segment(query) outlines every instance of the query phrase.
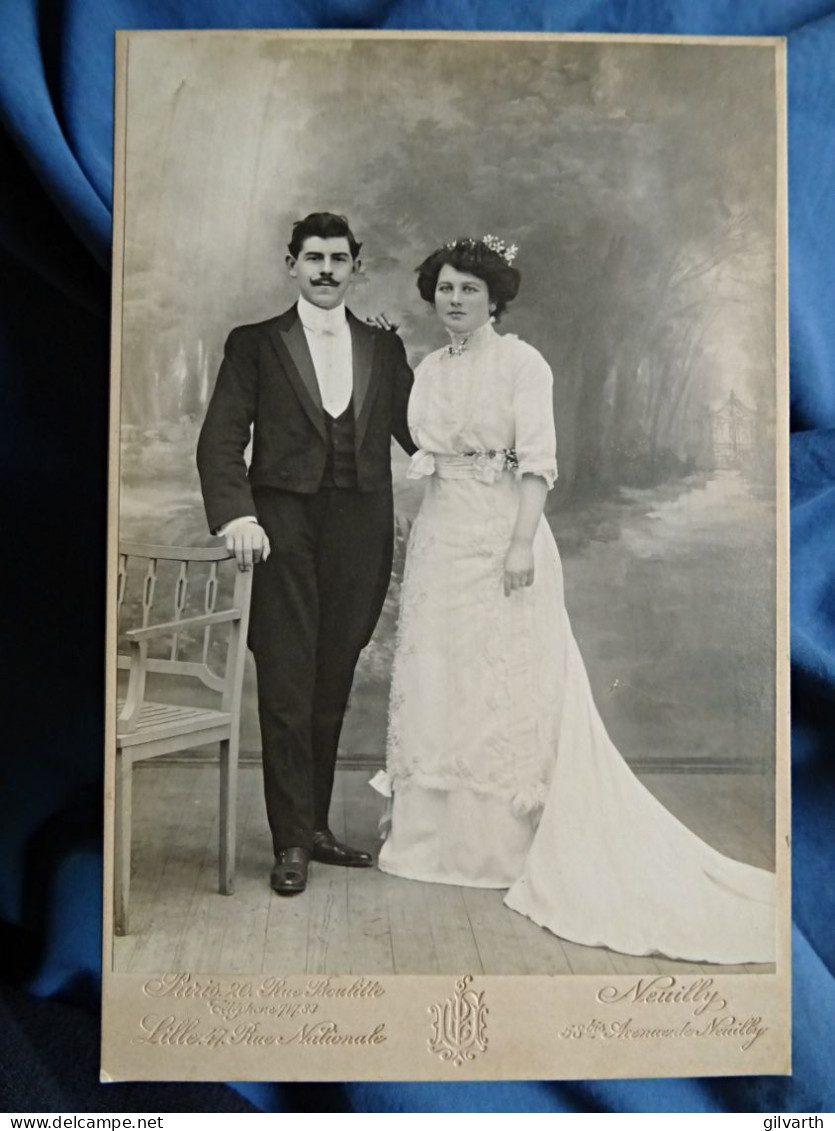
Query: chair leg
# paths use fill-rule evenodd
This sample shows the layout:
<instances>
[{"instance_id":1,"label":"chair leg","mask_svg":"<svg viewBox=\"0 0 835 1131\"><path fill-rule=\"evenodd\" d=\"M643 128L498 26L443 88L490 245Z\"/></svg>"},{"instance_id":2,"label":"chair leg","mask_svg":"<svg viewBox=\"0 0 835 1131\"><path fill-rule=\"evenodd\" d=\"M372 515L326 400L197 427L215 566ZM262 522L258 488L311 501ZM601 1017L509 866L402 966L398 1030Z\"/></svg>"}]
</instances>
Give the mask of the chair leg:
<instances>
[{"instance_id":1,"label":"chair leg","mask_svg":"<svg viewBox=\"0 0 835 1131\"><path fill-rule=\"evenodd\" d=\"M132 800L132 761L130 755L118 748L116 754L114 831L115 849L114 872L114 928L116 935L123 936L129 934L129 903L131 864Z\"/></svg>"},{"instance_id":2,"label":"chair leg","mask_svg":"<svg viewBox=\"0 0 835 1131\"><path fill-rule=\"evenodd\" d=\"M236 735L231 738L220 742L219 852L219 891L228 896L234 892L236 845L237 787L238 765L238 740Z\"/></svg>"}]
</instances>

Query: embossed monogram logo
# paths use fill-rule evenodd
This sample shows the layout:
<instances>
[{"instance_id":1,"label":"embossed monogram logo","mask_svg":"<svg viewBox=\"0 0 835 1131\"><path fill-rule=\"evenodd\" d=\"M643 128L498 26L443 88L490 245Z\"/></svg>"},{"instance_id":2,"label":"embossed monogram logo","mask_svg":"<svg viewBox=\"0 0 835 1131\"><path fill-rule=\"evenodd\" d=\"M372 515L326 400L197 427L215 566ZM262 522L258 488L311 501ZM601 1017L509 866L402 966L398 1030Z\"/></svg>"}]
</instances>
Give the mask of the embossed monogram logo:
<instances>
[{"instance_id":1,"label":"embossed monogram logo","mask_svg":"<svg viewBox=\"0 0 835 1131\"><path fill-rule=\"evenodd\" d=\"M469 987L473 980L470 974L456 982L454 995L443 1002L430 1006L429 1011L434 1015L433 1026L433 1036L428 1042L430 1051L438 1054L445 1061L450 1061L457 1067L467 1061L472 1061L477 1053L486 1051L488 1042L485 1033L488 1010L483 1001L484 992L477 992Z\"/></svg>"}]
</instances>

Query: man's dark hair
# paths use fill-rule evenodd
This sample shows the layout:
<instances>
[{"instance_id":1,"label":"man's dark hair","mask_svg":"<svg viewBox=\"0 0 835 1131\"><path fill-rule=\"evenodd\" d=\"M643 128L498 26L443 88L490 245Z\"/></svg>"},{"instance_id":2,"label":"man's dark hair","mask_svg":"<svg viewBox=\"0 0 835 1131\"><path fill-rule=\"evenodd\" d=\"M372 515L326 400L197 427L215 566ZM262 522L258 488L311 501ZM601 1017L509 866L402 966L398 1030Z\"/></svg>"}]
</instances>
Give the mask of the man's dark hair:
<instances>
[{"instance_id":1,"label":"man's dark hair","mask_svg":"<svg viewBox=\"0 0 835 1131\"><path fill-rule=\"evenodd\" d=\"M425 259L417 269L417 287L422 298L433 305L438 276L445 265L449 265L459 271L473 275L486 283L491 302L495 304L494 318L497 322L509 304L516 296L521 280L521 274L518 269L511 266L496 252L479 240L459 239L452 244L440 247Z\"/></svg>"},{"instance_id":2,"label":"man's dark hair","mask_svg":"<svg viewBox=\"0 0 835 1131\"><path fill-rule=\"evenodd\" d=\"M348 241L352 257L356 261L362 245L355 239L346 217L328 212L311 213L303 219L294 223L290 242L288 246L289 253L294 259L298 258L305 240L310 237L318 237L324 239L345 237Z\"/></svg>"}]
</instances>

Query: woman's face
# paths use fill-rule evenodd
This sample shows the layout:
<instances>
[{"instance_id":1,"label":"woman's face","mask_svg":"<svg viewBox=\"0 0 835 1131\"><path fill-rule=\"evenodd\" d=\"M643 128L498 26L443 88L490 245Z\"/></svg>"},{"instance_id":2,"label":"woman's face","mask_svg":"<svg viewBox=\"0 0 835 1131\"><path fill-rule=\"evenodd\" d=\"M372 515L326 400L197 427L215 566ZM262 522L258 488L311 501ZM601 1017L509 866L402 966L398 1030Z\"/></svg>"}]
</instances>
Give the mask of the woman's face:
<instances>
[{"instance_id":1,"label":"woman's face","mask_svg":"<svg viewBox=\"0 0 835 1131\"><path fill-rule=\"evenodd\" d=\"M436 284L434 299L436 312L448 330L458 334L468 334L484 325L489 320L493 307L486 282L474 275L460 271L446 263L440 271Z\"/></svg>"}]
</instances>

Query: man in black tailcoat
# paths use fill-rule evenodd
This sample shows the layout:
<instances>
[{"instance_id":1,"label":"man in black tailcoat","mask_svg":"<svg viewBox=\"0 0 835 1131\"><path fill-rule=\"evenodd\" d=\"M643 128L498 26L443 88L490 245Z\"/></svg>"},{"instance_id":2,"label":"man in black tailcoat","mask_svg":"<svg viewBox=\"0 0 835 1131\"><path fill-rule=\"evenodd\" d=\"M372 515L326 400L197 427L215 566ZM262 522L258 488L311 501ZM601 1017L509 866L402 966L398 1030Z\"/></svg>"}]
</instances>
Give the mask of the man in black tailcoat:
<instances>
[{"instance_id":1,"label":"man in black tailcoat","mask_svg":"<svg viewBox=\"0 0 835 1131\"><path fill-rule=\"evenodd\" d=\"M315 212L294 225L286 263L299 291L298 303L276 318L232 330L198 443L197 459L209 528L224 537L242 569L255 568L249 640L256 666L266 805L276 855L270 883L279 894L296 894L306 887L309 860L344 866L369 866L371 856L335 840L328 822L338 742L356 664L376 625L389 583L394 546L390 448L392 435L408 453L414 450L405 420L412 375L398 334L359 321L344 305L344 296L360 265L359 247L344 216ZM252 428L252 457L248 472L243 458Z\"/></svg>"}]
</instances>

